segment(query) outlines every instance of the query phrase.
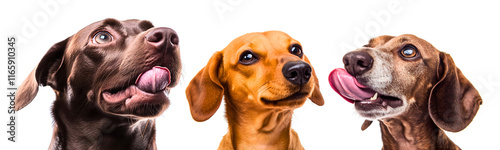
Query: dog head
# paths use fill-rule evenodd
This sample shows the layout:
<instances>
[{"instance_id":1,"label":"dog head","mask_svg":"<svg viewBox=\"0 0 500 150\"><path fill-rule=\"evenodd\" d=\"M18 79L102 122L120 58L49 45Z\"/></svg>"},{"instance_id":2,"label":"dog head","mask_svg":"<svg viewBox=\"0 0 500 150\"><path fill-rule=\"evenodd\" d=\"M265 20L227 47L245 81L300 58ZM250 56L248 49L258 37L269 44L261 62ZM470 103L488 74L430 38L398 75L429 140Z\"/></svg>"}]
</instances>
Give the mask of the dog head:
<instances>
[{"instance_id":1,"label":"dog head","mask_svg":"<svg viewBox=\"0 0 500 150\"><path fill-rule=\"evenodd\" d=\"M320 92L318 81L313 68L305 55L300 43L283 32L277 31L269 31L267 32L246 34L235 39L224 49L215 53L211 58L208 63L192 80L186 90L186 94L189 102L193 118L198 121L203 121L209 119L216 111L220 105L223 95L226 97L226 103L242 108L263 109L292 109L297 108L304 104L308 98L318 105L323 105L324 101Z\"/></svg>"},{"instance_id":2,"label":"dog head","mask_svg":"<svg viewBox=\"0 0 500 150\"><path fill-rule=\"evenodd\" d=\"M442 128L449 131L459 131L463 129L471 122L478 110L482 100L478 92L473 86L455 65L453 60L449 54L439 51L426 41L415 36L407 34L395 37L391 36L381 36L370 40L369 44L346 54L343 59L345 66L345 70L341 69L335 69L329 76L331 86L336 91L345 99L354 104L357 111L361 116L374 120L395 117L399 115L411 115L415 112L409 112L411 107L422 108L428 113L436 124Z\"/></svg>"},{"instance_id":3,"label":"dog head","mask_svg":"<svg viewBox=\"0 0 500 150\"><path fill-rule=\"evenodd\" d=\"M19 88L15 106L18 111L27 105L33 100L37 93L39 85L52 87L56 94L56 100L66 104L69 110L79 111L94 107L112 115L143 117L153 117L162 113L169 106L169 101L164 93L177 84L181 68L178 43L179 39L174 30L163 27L155 28L151 22L140 20L132 20L120 21L113 19L106 19L89 25L70 37L52 46L41 60L38 65L24 81Z\"/></svg>"}]
</instances>

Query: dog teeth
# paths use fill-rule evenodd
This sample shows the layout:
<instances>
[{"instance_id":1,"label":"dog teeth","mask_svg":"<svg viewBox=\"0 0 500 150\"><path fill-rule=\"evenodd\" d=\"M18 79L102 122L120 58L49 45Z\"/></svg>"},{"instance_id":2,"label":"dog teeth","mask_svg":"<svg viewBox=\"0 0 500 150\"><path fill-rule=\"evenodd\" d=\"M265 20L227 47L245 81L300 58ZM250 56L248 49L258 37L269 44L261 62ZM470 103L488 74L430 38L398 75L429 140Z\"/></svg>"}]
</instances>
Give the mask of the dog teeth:
<instances>
[{"instance_id":1,"label":"dog teeth","mask_svg":"<svg viewBox=\"0 0 500 150\"><path fill-rule=\"evenodd\" d=\"M373 101L377 99L378 97L378 93L375 93L370 99L370 101Z\"/></svg>"}]
</instances>

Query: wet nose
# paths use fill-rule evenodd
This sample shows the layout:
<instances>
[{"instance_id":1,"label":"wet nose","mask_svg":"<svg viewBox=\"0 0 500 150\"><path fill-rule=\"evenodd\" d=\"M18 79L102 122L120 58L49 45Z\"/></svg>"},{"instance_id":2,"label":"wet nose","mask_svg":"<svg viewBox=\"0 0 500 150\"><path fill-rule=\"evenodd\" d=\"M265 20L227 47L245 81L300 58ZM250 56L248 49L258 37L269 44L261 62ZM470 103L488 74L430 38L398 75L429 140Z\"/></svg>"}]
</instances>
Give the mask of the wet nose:
<instances>
[{"instance_id":1,"label":"wet nose","mask_svg":"<svg viewBox=\"0 0 500 150\"><path fill-rule=\"evenodd\" d=\"M356 52L350 52L343 56L343 62L348 73L349 73L354 76L361 75L372 68L373 62L373 58L366 52L358 51L354 51Z\"/></svg>"},{"instance_id":2,"label":"wet nose","mask_svg":"<svg viewBox=\"0 0 500 150\"><path fill-rule=\"evenodd\" d=\"M294 61L286 63L282 69L282 72L284 76L287 80L293 84L300 85L307 83L311 77L311 75L312 69L310 65L305 62L301 61Z\"/></svg>"},{"instance_id":3,"label":"wet nose","mask_svg":"<svg viewBox=\"0 0 500 150\"><path fill-rule=\"evenodd\" d=\"M179 42L179 39L175 31L172 29L164 27L160 27L152 30L145 36L147 42L155 47L159 50L166 50L175 49Z\"/></svg>"}]
</instances>

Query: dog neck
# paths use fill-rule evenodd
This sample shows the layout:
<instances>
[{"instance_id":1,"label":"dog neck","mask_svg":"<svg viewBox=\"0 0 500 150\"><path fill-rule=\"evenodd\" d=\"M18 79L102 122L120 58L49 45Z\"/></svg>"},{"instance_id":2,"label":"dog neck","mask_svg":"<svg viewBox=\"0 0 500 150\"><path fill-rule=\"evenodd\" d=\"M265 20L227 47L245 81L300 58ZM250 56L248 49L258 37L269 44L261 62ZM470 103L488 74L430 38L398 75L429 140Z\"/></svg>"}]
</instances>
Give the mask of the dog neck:
<instances>
[{"instance_id":1,"label":"dog neck","mask_svg":"<svg viewBox=\"0 0 500 150\"><path fill-rule=\"evenodd\" d=\"M428 114L426 110L416 110L412 108L420 108L418 107L413 107L405 113L412 115L401 115L393 118L383 119L379 120L382 133L383 147L384 150L393 149L418 150L423 149L461 149L453 143L446 135L443 130L436 126Z\"/></svg>"},{"instance_id":2,"label":"dog neck","mask_svg":"<svg viewBox=\"0 0 500 150\"><path fill-rule=\"evenodd\" d=\"M129 118L105 114L95 106L83 105L74 105L77 106L86 106L85 110L76 110L69 105L65 99L57 99L54 103L52 113L55 120L54 135L49 149L134 149L156 149L155 138L155 119L149 119L135 120Z\"/></svg>"},{"instance_id":3,"label":"dog neck","mask_svg":"<svg viewBox=\"0 0 500 150\"><path fill-rule=\"evenodd\" d=\"M218 149L303 149L296 133L291 128L291 119L293 110L275 109L257 109L250 107L238 107L238 105L234 105L231 100L226 100L226 115L228 122L228 132L224 137Z\"/></svg>"}]
</instances>

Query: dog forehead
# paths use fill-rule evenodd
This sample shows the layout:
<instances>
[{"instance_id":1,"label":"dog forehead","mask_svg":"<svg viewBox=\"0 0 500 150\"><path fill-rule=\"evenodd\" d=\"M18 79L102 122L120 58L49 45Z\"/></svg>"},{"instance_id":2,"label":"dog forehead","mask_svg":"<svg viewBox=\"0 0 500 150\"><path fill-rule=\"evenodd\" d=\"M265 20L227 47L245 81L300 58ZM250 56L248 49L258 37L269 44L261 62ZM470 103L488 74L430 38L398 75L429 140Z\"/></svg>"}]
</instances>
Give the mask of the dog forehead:
<instances>
[{"instance_id":1,"label":"dog forehead","mask_svg":"<svg viewBox=\"0 0 500 150\"><path fill-rule=\"evenodd\" d=\"M437 51L430 43L414 35L410 34L402 34L404 35L396 36L391 36L385 35L374 38L369 41L369 44L368 44L363 47L369 47L381 50L386 50L387 52L391 52L391 51L403 48L405 45L409 45L410 44L415 46L420 52L424 56L429 55L433 55L434 53L433 52Z\"/></svg>"},{"instance_id":2,"label":"dog forehead","mask_svg":"<svg viewBox=\"0 0 500 150\"><path fill-rule=\"evenodd\" d=\"M146 20L141 20L133 19L122 21L117 20L112 18L101 20L93 23L81 29L75 34L71 36L67 47L74 47L78 48L80 47L84 47L96 32L102 30L109 30L109 29L117 31L113 33L121 34L123 36L131 36L136 35L149 29L154 27L152 23Z\"/></svg>"},{"instance_id":3,"label":"dog forehead","mask_svg":"<svg viewBox=\"0 0 500 150\"><path fill-rule=\"evenodd\" d=\"M402 45L402 44L413 43L422 43L427 42L422 39L418 38L417 36L410 34L402 34L404 35L397 36L393 36L385 35L379 36L375 38L370 39L369 43L363 47L379 48L377 47L398 47Z\"/></svg>"},{"instance_id":4,"label":"dog forehead","mask_svg":"<svg viewBox=\"0 0 500 150\"><path fill-rule=\"evenodd\" d=\"M279 31L267 31L265 32L258 32L248 33L237 38L232 41L224 50L227 51L232 51L236 53L237 51L241 51L240 48L245 47L250 49L255 52L262 52L272 50L276 50L287 49L290 44L293 43L300 44L298 41L292 38L287 34L283 32Z\"/></svg>"},{"instance_id":5,"label":"dog forehead","mask_svg":"<svg viewBox=\"0 0 500 150\"><path fill-rule=\"evenodd\" d=\"M150 21L144 20L130 19L132 20L128 20L122 21L122 25L125 30L127 30L128 35L129 34L133 34L135 35L148 30L149 29L154 27L154 26Z\"/></svg>"},{"instance_id":6,"label":"dog forehead","mask_svg":"<svg viewBox=\"0 0 500 150\"><path fill-rule=\"evenodd\" d=\"M77 36L82 35L84 36L89 34L96 30L103 28L108 26L115 29L119 29L123 27L121 21L114 19L109 18L107 19L101 20L93 23L83 28L74 35Z\"/></svg>"},{"instance_id":7,"label":"dog forehead","mask_svg":"<svg viewBox=\"0 0 500 150\"><path fill-rule=\"evenodd\" d=\"M104 27L108 26L116 30L124 30L124 32L127 31L134 31L143 32L155 26L149 21L145 20L131 19L122 21L111 18L109 18L94 23L88 26L92 29Z\"/></svg>"},{"instance_id":8,"label":"dog forehead","mask_svg":"<svg viewBox=\"0 0 500 150\"><path fill-rule=\"evenodd\" d=\"M364 47L369 47L373 48L381 46L385 44L390 40L393 38L394 38L394 36L382 35L383 36L379 36L375 38L370 39L368 44L363 46Z\"/></svg>"},{"instance_id":9,"label":"dog forehead","mask_svg":"<svg viewBox=\"0 0 500 150\"><path fill-rule=\"evenodd\" d=\"M237 64L239 57L243 52L247 51L251 51L259 57L265 57L272 53L274 54L283 53L288 53L288 49L291 44L299 44L301 43L292 38L287 34L281 31L268 31L264 32L258 32L248 33L239 37L235 39L223 50L224 54L224 58L229 60L224 62L229 62L232 64Z\"/></svg>"},{"instance_id":10,"label":"dog forehead","mask_svg":"<svg viewBox=\"0 0 500 150\"><path fill-rule=\"evenodd\" d=\"M87 38L92 36L91 34L97 31L98 30L103 29L107 27L125 35L134 35L147 30L154 27L152 23L146 20L141 20L133 19L122 21L117 20L115 19L109 18L99 21L95 22L85 27L80 30L74 35L72 35L76 38Z\"/></svg>"}]
</instances>

